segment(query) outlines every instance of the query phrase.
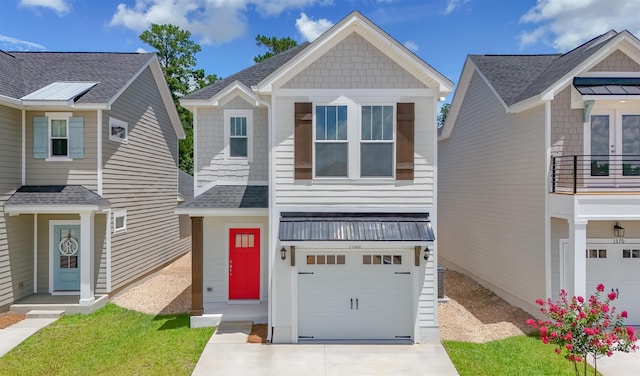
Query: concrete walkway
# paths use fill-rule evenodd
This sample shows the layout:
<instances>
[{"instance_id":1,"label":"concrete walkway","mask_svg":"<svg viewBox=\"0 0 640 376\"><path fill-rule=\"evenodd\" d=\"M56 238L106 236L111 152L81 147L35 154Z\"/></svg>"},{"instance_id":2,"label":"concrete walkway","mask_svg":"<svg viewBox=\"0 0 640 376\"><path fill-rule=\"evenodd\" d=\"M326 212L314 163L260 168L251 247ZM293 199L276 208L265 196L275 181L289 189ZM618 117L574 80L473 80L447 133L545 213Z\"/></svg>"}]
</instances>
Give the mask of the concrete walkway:
<instances>
[{"instance_id":1,"label":"concrete walkway","mask_svg":"<svg viewBox=\"0 0 640 376\"><path fill-rule=\"evenodd\" d=\"M234 375L253 376L337 376L341 375L358 376L385 376L400 375L404 376L423 375L459 375L443 347L439 344L404 345L398 344L375 345L359 344L319 344L265 345L247 343L247 338L251 330L251 322L222 322L205 347L193 372L195 376L215 375L217 376Z\"/></svg>"},{"instance_id":2,"label":"concrete walkway","mask_svg":"<svg viewBox=\"0 0 640 376\"><path fill-rule=\"evenodd\" d=\"M605 376L634 376L640 374L640 350L629 353L624 353L616 352L610 357L605 357L598 359L597 364L598 371Z\"/></svg>"},{"instance_id":3,"label":"concrete walkway","mask_svg":"<svg viewBox=\"0 0 640 376\"><path fill-rule=\"evenodd\" d=\"M21 343L30 336L45 327L58 320L58 318L27 318L4 329L0 329L0 358L8 352Z\"/></svg>"}]
</instances>

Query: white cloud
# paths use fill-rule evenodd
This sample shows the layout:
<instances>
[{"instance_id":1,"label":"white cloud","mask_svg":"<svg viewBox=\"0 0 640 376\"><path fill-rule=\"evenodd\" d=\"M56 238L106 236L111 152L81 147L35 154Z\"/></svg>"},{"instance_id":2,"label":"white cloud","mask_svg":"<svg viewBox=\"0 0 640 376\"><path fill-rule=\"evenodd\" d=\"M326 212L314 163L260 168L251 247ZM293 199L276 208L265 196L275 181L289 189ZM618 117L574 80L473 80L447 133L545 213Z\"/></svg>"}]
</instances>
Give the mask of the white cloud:
<instances>
[{"instance_id":1,"label":"white cloud","mask_svg":"<svg viewBox=\"0 0 640 376\"><path fill-rule=\"evenodd\" d=\"M538 0L536 5L528 10L520 19L520 23L538 25L534 31L524 32L519 36L521 47L549 40L551 45L558 51L566 51L576 47L588 40L611 29L619 31L626 29L637 35L640 31L640 27L638 23L638 14L640 14L640 2L625 0Z\"/></svg>"},{"instance_id":2,"label":"white cloud","mask_svg":"<svg viewBox=\"0 0 640 376\"><path fill-rule=\"evenodd\" d=\"M135 52L138 53L146 53L149 51L147 51L143 48L139 48L141 47L137 48Z\"/></svg>"},{"instance_id":3,"label":"white cloud","mask_svg":"<svg viewBox=\"0 0 640 376\"><path fill-rule=\"evenodd\" d=\"M289 9L296 9L315 4L324 5L331 4L332 0L170 0L136 0L132 6L121 2L108 25L113 26L121 26L139 32L147 30L151 23L162 24L170 23L189 31L196 37L200 38L199 43L203 44L222 43L230 41L239 37L247 31L247 13L252 6L256 12L264 16L277 15Z\"/></svg>"},{"instance_id":4,"label":"white cloud","mask_svg":"<svg viewBox=\"0 0 640 376\"><path fill-rule=\"evenodd\" d=\"M414 52L420 51L419 50L419 46L413 41L409 40L405 42L404 41L404 46L408 49Z\"/></svg>"},{"instance_id":5,"label":"white cloud","mask_svg":"<svg viewBox=\"0 0 640 376\"><path fill-rule=\"evenodd\" d=\"M32 8L37 8L41 7L50 9L61 15L68 13L71 7L67 0L20 0L19 5Z\"/></svg>"},{"instance_id":6,"label":"white cloud","mask_svg":"<svg viewBox=\"0 0 640 376\"><path fill-rule=\"evenodd\" d=\"M18 39L0 34L0 50L17 51L41 51L46 49L45 47L39 44L32 42Z\"/></svg>"},{"instance_id":7,"label":"white cloud","mask_svg":"<svg viewBox=\"0 0 640 376\"><path fill-rule=\"evenodd\" d=\"M446 8L444 12L445 14L449 14L459 7L469 2L471 0L448 0Z\"/></svg>"},{"instance_id":8,"label":"white cloud","mask_svg":"<svg viewBox=\"0 0 640 376\"><path fill-rule=\"evenodd\" d=\"M326 19L313 20L307 17L306 13L301 13L299 18L296 21L296 28L304 38L308 41L313 41L332 26L334 26L332 22Z\"/></svg>"}]
</instances>

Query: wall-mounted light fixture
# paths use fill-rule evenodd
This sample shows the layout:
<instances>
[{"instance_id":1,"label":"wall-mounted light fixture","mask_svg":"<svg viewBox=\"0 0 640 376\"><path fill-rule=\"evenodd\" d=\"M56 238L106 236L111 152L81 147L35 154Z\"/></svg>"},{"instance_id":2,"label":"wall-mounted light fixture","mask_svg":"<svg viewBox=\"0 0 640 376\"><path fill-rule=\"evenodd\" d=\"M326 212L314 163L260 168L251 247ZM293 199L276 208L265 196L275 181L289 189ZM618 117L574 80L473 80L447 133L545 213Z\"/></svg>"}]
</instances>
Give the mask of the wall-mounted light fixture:
<instances>
[{"instance_id":1,"label":"wall-mounted light fixture","mask_svg":"<svg viewBox=\"0 0 640 376\"><path fill-rule=\"evenodd\" d=\"M619 221L616 221L615 225L614 226L614 237L619 238L623 238L625 235L625 228L621 225Z\"/></svg>"},{"instance_id":2,"label":"wall-mounted light fixture","mask_svg":"<svg viewBox=\"0 0 640 376\"><path fill-rule=\"evenodd\" d=\"M280 251L281 259L284 260L286 259L286 250L283 246Z\"/></svg>"},{"instance_id":3,"label":"wall-mounted light fixture","mask_svg":"<svg viewBox=\"0 0 640 376\"><path fill-rule=\"evenodd\" d=\"M424 255L423 256L424 260L428 262L429 259L432 254L432 250L428 247L425 247L424 251Z\"/></svg>"}]
</instances>

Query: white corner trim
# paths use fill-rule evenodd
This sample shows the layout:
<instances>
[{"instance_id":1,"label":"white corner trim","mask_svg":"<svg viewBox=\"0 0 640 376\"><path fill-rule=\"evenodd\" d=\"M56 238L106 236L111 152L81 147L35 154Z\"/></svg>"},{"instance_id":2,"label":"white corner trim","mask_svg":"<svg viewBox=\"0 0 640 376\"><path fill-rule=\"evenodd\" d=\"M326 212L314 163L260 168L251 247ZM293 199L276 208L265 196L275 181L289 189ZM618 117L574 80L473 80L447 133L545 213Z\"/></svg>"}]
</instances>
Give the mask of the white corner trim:
<instances>
[{"instance_id":1,"label":"white corner trim","mask_svg":"<svg viewBox=\"0 0 640 376\"><path fill-rule=\"evenodd\" d=\"M105 259L105 288L107 293L110 293L112 289L112 248L111 250L112 242L111 225L112 217L112 213L111 209L105 210L106 214L106 226L105 230L106 234L105 244L106 242Z\"/></svg>"},{"instance_id":2,"label":"white corner trim","mask_svg":"<svg viewBox=\"0 0 640 376\"><path fill-rule=\"evenodd\" d=\"M22 133L21 138L21 160L22 158L21 165L21 185L26 185L26 110L22 108L21 115L21 119L22 123L21 130Z\"/></svg>"},{"instance_id":3,"label":"white corner trim","mask_svg":"<svg viewBox=\"0 0 640 376\"><path fill-rule=\"evenodd\" d=\"M37 263L38 257L38 215L34 213L33 218L33 235L34 233L33 242L33 258L34 262L33 269L33 293L37 295L38 286L37 282L38 278L38 261Z\"/></svg>"},{"instance_id":4,"label":"white corner trim","mask_svg":"<svg viewBox=\"0 0 640 376\"><path fill-rule=\"evenodd\" d=\"M103 158L103 114L102 110L98 110L97 113L97 153L96 157L97 171L97 192L99 196L103 196L103 168L102 164Z\"/></svg>"}]
</instances>

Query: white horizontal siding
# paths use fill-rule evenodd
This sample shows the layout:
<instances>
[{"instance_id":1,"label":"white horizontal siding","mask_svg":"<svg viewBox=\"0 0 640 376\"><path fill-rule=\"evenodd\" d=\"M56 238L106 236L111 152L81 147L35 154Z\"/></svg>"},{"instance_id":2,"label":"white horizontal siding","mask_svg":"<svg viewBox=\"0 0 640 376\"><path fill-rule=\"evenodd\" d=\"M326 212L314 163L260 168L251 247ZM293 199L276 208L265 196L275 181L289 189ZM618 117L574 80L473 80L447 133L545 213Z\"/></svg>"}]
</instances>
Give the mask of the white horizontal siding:
<instances>
[{"instance_id":1,"label":"white horizontal siding","mask_svg":"<svg viewBox=\"0 0 640 376\"><path fill-rule=\"evenodd\" d=\"M275 111L276 117L275 121L276 129L274 154L275 162L274 170L276 191L276 205L300 206L307 205L360 206L406 208L411 207L429 207L433 205L434 181L434 156L433 133L435 129L434 102L432 97L403 97L399 102L415 102L415 179L411 182L390 180L385 182L378 183L361 179L350 181L346 179L333 184L319 179L313 182L305 181L295 181L294 176L294 102L308 102L310 98L292 97L278 97L276 101ZM366 98L354 98L356 103L368 104Z\"/></svg>"},{"instance_id":2,"label":"white horizontal siding","mask_svg":"<svg viewBox=\"0 0 640 376\"><path fill-rule=\"evenodd\" d=\"M536 311L534 300L545 297L545 168L544 105L519 114L507 114L504 108L478 75L474 73L450 138L439 143L438 175L438 239L440 260L446 264L467 272L511 302L530 311Z\"/></svg>"}]
</instances>

